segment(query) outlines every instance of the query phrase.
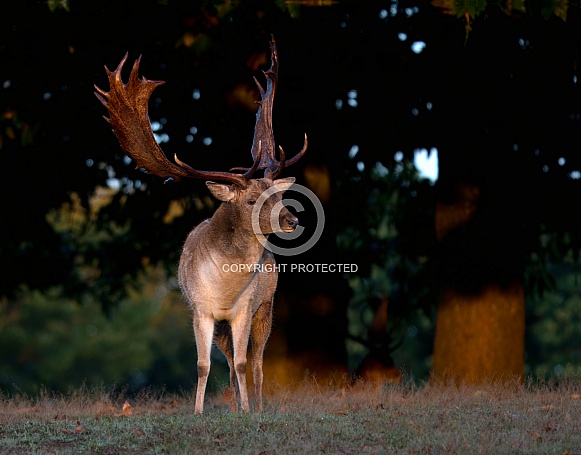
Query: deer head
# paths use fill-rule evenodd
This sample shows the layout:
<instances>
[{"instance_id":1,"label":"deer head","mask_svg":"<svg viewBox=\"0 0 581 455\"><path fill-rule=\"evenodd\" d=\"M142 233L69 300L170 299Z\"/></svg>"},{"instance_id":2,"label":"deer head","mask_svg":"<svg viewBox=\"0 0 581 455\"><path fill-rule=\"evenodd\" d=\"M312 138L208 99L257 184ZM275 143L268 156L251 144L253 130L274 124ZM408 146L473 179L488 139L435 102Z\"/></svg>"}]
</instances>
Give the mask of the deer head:
<instances>
[{"instance_id":1,"label":"deer head","mask_svg":"<svg viewBox=\"0 0 581 455\"><path fill-rule=\"evenodd\" d=\"M253 179L248 182L248 186L243 190L234 185L230 185L211 182L206 183L211 192L218 200L227 203L227 216L231 224L241 231L249 232L255 235L266 235L276 232L291 232L298 226L298 220L286 207L282 206L282 195L295 181L294 177L271 180L264 179ZM252 218L257 202L259 205L256 219Z\"/></svg>"},{"instance_id":2,"label":"deer head","mask_svg":"<svg viewBox=\"0 0 581 455\"><path fill-rule=\"evenodd\" d=\"M153 90L165 81L148 80L144 77L139 78L138 73L141 56L135 61L127 85L121 80L121 73L128 56L127 52L115 71L111 71L105 66L111 90L106 92L95 85L95 94L109 112L109 118L103 117L109 122L125 153L136 162L136 168L143 168L148 172L171 181L178 181L187 177L228 182L244 190L257 169L264 170L264 179L274 180L284 168L296 163L304 154L307 148L307 138L305 134L303 149L290 160L286 162L283 148L279 147L281 159L276 159L274 136L272 128L272 110L278 75L278 58L275 40L271 37L270 45L271 55L271 68L263 73L267 80L266 91L255 78L261 97L257 114L253 142L251 152L254 164L249 168L232 168L230 172L218 171L200 171L181 161L174 155L175 164L170 161L155 140L148 116L148 103Z\"/></svg>"}]
</instances>

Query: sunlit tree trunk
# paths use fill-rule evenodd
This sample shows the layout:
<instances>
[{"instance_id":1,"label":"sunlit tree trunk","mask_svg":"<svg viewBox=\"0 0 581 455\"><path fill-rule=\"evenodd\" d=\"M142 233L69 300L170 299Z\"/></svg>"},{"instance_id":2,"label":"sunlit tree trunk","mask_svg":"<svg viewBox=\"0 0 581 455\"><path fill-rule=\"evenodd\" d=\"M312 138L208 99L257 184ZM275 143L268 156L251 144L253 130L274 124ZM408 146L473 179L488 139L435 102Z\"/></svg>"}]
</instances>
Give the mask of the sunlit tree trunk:
<instances>
[{"instance_id":1,"label":"sunlit tree trunk","mask_svg":"<svg viewBox=\"0 0 581 455\"><path fill-rule=\"evenodd\" d=\"M437 380L474 384L490 381L522 380L524 373L524 352L525 306L522 276L518 275L519 251L516 247L515 230L510 227L503 228L504 219L511 215L503 211L496 212L493 204L483 204L482 188L477 184L454 183L442 192L437 203L435 219L437 236L440 243L440 281L441 289L437 312L432 371L432 377Z\"/></svg>"},{"instance_id":2,"label":"sunlit tree trunk","mask_svg":"<svg viewBox=\"0 0 581 455\"><path fill-rule=\"evenodd\" d=\"M524 370L524 301L522 284L516 283L506 289L497 285L488 285L475 295L468 295L451 288L443 290L440 298L437 315L437 326L434 346L433 373L434 378L470 383L476 383L492 379L502 381L517 378L522 378Z\"/></svg>"}]
</instances>

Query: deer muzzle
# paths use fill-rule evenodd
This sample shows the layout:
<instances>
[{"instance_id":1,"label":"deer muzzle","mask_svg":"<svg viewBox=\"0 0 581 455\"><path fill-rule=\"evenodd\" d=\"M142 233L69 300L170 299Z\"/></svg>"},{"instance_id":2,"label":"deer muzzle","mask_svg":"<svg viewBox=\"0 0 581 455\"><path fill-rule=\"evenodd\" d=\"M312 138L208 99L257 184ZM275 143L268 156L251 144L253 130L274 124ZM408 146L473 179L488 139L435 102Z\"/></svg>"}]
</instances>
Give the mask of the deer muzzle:
<instances>
[{"instance_id":1,"label":"deer muzzle","mask_svg":"<svg viewBox=\"0 0 581 455\"><path fill-rule=\"evenodd\" d=\"M293 232L296 228L298 226L299 222L298 218L293 215L287 210L284 211L287 213L281 214L280 225L283 231L288 233Z\"/></svg>"}]
</instances>

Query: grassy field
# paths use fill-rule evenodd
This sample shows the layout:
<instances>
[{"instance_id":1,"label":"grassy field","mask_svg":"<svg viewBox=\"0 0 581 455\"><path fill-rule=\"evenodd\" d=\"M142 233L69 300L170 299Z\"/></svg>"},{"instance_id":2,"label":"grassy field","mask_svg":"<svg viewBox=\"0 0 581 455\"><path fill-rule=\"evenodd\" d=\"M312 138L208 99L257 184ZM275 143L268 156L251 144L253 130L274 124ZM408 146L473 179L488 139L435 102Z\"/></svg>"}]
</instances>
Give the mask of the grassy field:
<instances>
[{"instance_id":1,"label":"grassy field","mask_svg":"<svg viewBox=\"0 0 581 455\"><path fill-rule=\"evenodd\" d=\"M264 413L241 414L230 412L226 395L208 396L204 416L193 416L194 399L191 394L169 395L151 392L128 398L121 393L114 395L101 390L79 390L65 396L45 393L37 397L18 396L0 398L0 454L65 454L69 453L142 454L168 453L173 454L392 454L538 454L581 455L581 381L571 381L557 385L540 384L472 387L458 387L428 384L420 386L391 384L381 386L359 383L352 386L323 386L314 381L292 388L270 387L266 392Z\"/></svg>"}]
</instances>

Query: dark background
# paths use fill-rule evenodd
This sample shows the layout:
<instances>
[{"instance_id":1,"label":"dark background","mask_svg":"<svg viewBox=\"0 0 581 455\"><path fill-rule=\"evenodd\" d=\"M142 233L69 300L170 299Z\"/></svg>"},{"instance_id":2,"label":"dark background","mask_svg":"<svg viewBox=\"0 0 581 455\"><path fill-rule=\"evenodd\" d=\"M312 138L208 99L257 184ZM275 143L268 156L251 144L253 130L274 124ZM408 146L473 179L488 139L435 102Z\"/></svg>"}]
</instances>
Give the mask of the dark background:
<instances>
[{"instance_id":1,"label":"dark background","mask_svg":"<svg viewBox=\"0 0 581 455\"><path fill-rule=\"evenodd\" d=\"M324 237L303 256L277 258L282 263L357 263L358 277L326 273L281 273L272 345L291 357L311 359L299 367L353 370L370 337L364 335L381 297L390 296L390 325L378 344L385 357L423 378L429 369L436 289L443 280L463 283L524 275L527 283L527 366L530 373L579 362L579 266L581 220L579 216L581 94L577 78L581 52L580 8L529 2L521 9L488 4L469 18L428 2L176 2L152 1L16 2L0 14L0 195L0 293L2 300L3 387L64 387L91 376L97 381L188 387L195 374L195 354L185 308L172 310L186 339L163 339L159 308L151 311L151 318L124 324L140 310L119 310L122 301L137 300L144 285L143 273L160 270L164 298L175 298L175 268L186 233L215 209L202 180L163 185L161 179L141 173L126 159L103 116L107 112L93 95L93 83L108 91L104 65L113 70L128 51L125 76L135 58L142 54L140 75L167 82L153 93L148 114L169 138L163 149L199 169L222 170L249 164L258 93L251 78L268 67L268 40L275 35L280 59L280 80L274 108L274 137L290 156L300 150L305 132L310 140L306 157L284 173L317 192L326 210ZM467 179L483 188L485 215L479 225L482 242L454 247L474 251L464 263L439 253L433 222L436 196L445 198L450 184ZM105 372L116 361L96 362L99 353L116 351L119 340L84 346L88 328L75 337L73 327L92 326L91 316L108 338L122 331L136 350L126 353L136 364L117 376ZM412 166L415 150L437 148L441 171L436 185L420 177ZM92 194L114 177L122 187L99 212L89 210ZM167 221L171 201L179 201L185 212ZM310 209L299 215L307 230L317 223ZM375 230L386 219L396 234L381 237ZM71 359L48 365L47 356L60 350ZM569 324L553 333L542 323ZM378 162L389 171L387 176L374 173ZM426 43L421 53L411 49L414 42ZM354 355L346 340L361 344ZM348 157L353 145L360 150L354 158ZM140 343L151 347L145 354L137 348ZM374 276L373 264L386 273ZM472 263L470 256L487 259ZM353 95L357 106L347 104Z\"/></svg>"}]
</instances>

